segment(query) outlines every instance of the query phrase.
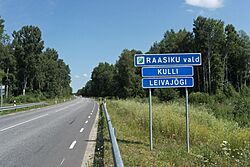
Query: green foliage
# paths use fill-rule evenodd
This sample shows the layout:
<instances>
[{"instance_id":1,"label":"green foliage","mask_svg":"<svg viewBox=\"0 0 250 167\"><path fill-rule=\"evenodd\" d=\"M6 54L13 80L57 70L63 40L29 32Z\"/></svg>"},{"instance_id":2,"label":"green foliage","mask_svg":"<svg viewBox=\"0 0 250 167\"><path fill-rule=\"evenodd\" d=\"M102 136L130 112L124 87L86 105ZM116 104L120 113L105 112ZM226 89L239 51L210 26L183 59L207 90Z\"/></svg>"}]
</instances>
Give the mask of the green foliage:
<instances>
[{"instance_id":1,"label":"green foliage","mask_svg":"<svg viewBox=\"0 0 250 167\"><path fill-rule=\"evenodd\" d=\"M19 83L19 88L22 88L18 91L21 92L24 96L27 88L27 86L31 88L32 91L33 87L33 82L38 72L36 67L39 66L38 57L38 55L42 53L42 49L44 48L44 43L41 38L41 32L39 28L34 26L23 26L21 30L13 32L13 38L14 38L12 43L14 50L14 54L16 58L17 64L17 76Z\"/></svg>"},{"instance_id":2,"label":"green foliage","mask_svg":"<svg viewBox=\"0 0 250 167\"><path fill-rule=\"evenodd\" d=\"M191 93L189 96L189 102L195 104L213 104L213 98L206 93L198 92L194 93Z\"/></svg>"},{"instance_id":3,"label":"green foliage","mask_svg":"<svg viewBox=\"0 0 250 167\"><path fill-rule=\"evenodd\" d=\"M184 29L177 32L175 32L172 28L170 31L166 31L164 35L164 37L159 43L155 43L151 48L149 52L150 53L167 53L171 52L175 53L192 52L193 44L193 37L192 33L189 32Z\"/></svg>"},{"instance_id":4,"label":"green foliage","mask_svg":"<svg viewBox=\"0 0 250 167\"><path fill-rule=\"evenodd\" d=\"M222 90L223 85L224 73L222 62L222 61L219 54L214 54L211 60L211 73L214 74L210 77L212 77L211 80L212 93L215 94L216 94L216 91L221 90Z\"/></svg>"},{"instance_id":5,"label":"green foliage","mask_svg":"<svg viewBox=\"0 0 250 167\"><path fill-rule=\"evenodd\" d=\"M178 98L179 98L180 94L179 96L179 92L174 89L156 89L155 92L157 97L162 101L167 101L174 100Z\"/></svg>"},{"instance_id":6,"label":"green foliage","mask_svg":"<svg viewBox=\"0 0 250 167\"><path fill-rule=\"evenodd\" d=\"M200 16L195 20L193 26L194 24L193 32L195 37L194 38L195 48L196 52L201 52L202 56L202 70L199 68L197 80L198 85L198 90L212 94L212 86L215 92L222 83L223 73L222 75L223 70L221 66L221 59L223 52L223 48L225 39L224 30L224 22L220 20L216 20L211 18L207 18ZM203 90L200 89L203 88ZM218 64L215 63L217 62Z\"/></svg>"},{"instance_id":7,"label":"green foliage","mask_svg":"<svg viewBox=\"0 0 250 167\"><path fill-rule=\"evenodd\" d=\"M31 94L31 93L25 95L21 95L14 97L12 97L8 98L8 103L12 103L11 104L15 101L16 101L16 104L27 103L32 103L36 102L45 101L46 99L46 97L41 93L38 92L34 93Z\"/></svg>"},{"instance_id":8,"label":"green foliage","mask_svg":"<svg viewBox=\"0 0 250 167\"><path fill-rule=\"evenodd\" d=\"M224 22L221 20L199 16L193 21L193 30L191 33L185 29L180 29L179 31L167 30L164 34L163 38L159 41L154 42L147 53L161 54L164 53L181 53L200 52L202 56L202 65L194 68L194 80L195 84L193 90L191 91L208 93L210 95L216 95L212 99L205 95L200 95L204 97L194 97L197 101L213 103L214 101L223 103L223 98L239 97L238 91L244 86L249 86L250 80L250 66L249 62L250 58L250 37L243 31L236 31L233 25L228 25L224 26ZM141 68L134 68L133 56L141 51L124 49L115 65L114 75L110 74L113 78L114 87L111 94L120 98L143 97L147 96L147 91L141 89ZM164 101L174 99L179 94L172 90L156 90L156 94L160 100ZM96 96L96 88L90 89L99 83L92 79L83 92L86 94L86 90L88 90L88 95ZM105 92L109 92L107 88L105 88ZM95 77L98 78L96 74L100 73L95 73ZM184 94L180 91L182 96Z\"/></svg>"},{"instance_id":9,"label":"green foliage","mask_svg":"<svg viewBox=\"0 0 250 167\"><path fill-rule=\"evenodd\" d=\"M24 26L18 31L14 31L12 35L14 39L11 41L9 36L4 33L4 21L0 16L0 78L0 82L6 86L6 93L7 97L22 95L28 94L28 96L20 96L20 101L32 101L41 99L32 95L34 94L41 95L50 98L68 96L72 93L72 89L70 86L70 71L69 66L64 63L63 60L59 59L59 55L55 49L47 49L43 52L44 45L44 41L42 39L42 33L38 27L34 26Z\"/></svg>"},{"instance_id":10,"label":"green foliage","mask_svg":"<svg viewBox=\"0 0 250 167\"><path fill-rule=\"evenodd\" d=\"M114 90L116 89L115 86L114 76L116 71L115 72L115 67L112 65L107 64L109 63L101 63L96 67L95 67L92 73L91 80L92 78L92 92L94 96L98 97L113 96L115 95L115 91Z\"/></svg>"},{"instance_id":11,"label":"green foliage","mask_svg":"<svg viewBox=\"0 0 250 167\"><path fill-rule=\"evenodd\" d=\"M240 95L243 97L250 97L250 86L243 86L240 91Z\"/></svg>"},{"instance_id":12,"label":"green foliage","mask_svg":"<svg viewBox=\"0 0 250 167\"><path fill-rule=\"evenodd\" d=\"M213 97L215 101L216 102L221 104L225 102L227 98L223 91L221 90L217 90L215 95Z\"/></svg>"},{"instance_id":13,"label":"green foliage","mask_svg":"<svg viewBox=\"0 0 250 167\"><path fill-rule=\"evenodd\" d=\"M121 98L136 97L138 96L143 97L144 95L144 93L142 89L141 88L141 73L139 68L135 68L133 63L135 54L139 54L141 53L140 51L132 50L131 51L126 49L121 53L121 55L116 63L116 68L117 72L114 79L115 79L116 85L116 96L120 97Z\"/></svg>"},{"instance_id":14,"label":"green foliage","mask_svg":"<svg viewBox=\"0 0 250 167\"><path fill-rule=\"evenodd\" d=\"M153 103L153 139L154 147L153 151L149 151L148 130L149 123L148 108L148 103L140 102L132 100L107 100L107 106L113 125L117 131L118 142L123 160L125 166L215 166L249 166L249 155L250 149L249 144L249 138L250 132L248 128L241 128L233 121L229 122L218 118L210 114L210 110L203 106L195 107L191 105L190 108L190 142L191 154L186 153L185 148L185 107L184 103L178 103L174 102L168 103ZM110 144L108 140L108 134L105 126L104 133L104 161L106 165L112 163L112 154ZM229 144L223 145L224 141L228 142Z\"/></svg>"},{"instance_id":15,"label":"green foliage","mask_svg":"<svg viewBox=\"0 0 250 167\"><path fill-rule=\"evenodd\" d=\"M250 128L250 95L249 97L245 97L237 98L234 103L234 108L232 113L234 117L234 120L238 122L240 126L249 126Z\"/></svg>"},{"instance_id":16,"label":"green foliage","mask_svg":"<svg viewBox=\"0 0 250 167\"><path fill-rule=\"evenodd\" d=\"M228 97L235 97L235 98L239 97L239 94L235 89L232 84L226 83L228 84L224 84L223 90L224 94Z\"/></svg>"}]
</instances>

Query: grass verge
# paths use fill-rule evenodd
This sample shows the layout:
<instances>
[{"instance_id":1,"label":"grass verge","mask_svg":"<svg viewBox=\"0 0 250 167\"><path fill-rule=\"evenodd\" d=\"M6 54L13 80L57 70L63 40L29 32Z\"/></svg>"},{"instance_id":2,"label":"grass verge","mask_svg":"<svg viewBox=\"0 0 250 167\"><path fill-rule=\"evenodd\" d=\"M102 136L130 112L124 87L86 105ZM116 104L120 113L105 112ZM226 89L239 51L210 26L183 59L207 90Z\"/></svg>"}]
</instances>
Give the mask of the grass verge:
<instances>
[{"instance_id":1,"label":"grass verge","mask_svg":"<svg viewBox=\"0 0 250 167\"><path fill-rule=\"evenodd\" d=\"M58 99L60 98L52 99L48 99L46 100L47 104L33 106L29 107L21 108L14 110L10 110L0 111L0 116L2 115L6 115L8 114L20 112L29 110L37 108L39 108L52 105L56 104L61 103L72 100L72 99L76 99L73 97L71 97L67 99L65 98ZM13 104L7 103L5 103L4 106L13 106ZM18 105L23 104L21 103L16 104ZM29 103L22 103L24 104L28 104Z\"/></svg>"},{"instance_id":2,"label":"grass verge","mask_svg":"<svg viewBox=\"0 0 250 167\"><path fill-rule=\"evenodd\" d=\"M107 102L107 106L113 125L117 130L117 136L118 142L124 163L124 166L250 166L250 128L240 128L237 123L217 118L211 114L211 111L202 106L198 107L190 106L190 143L191 153L188 154L185 150L185 104L180 102L166 103L158 103L153 104L153 141L154 147L153 151L149 151L149 130L148 103L138 102L134 100L111 100ZM105 166L113 166L112 152L106 124L103 128L104 153L103 157Z\"/></svg>"}]
</instances>

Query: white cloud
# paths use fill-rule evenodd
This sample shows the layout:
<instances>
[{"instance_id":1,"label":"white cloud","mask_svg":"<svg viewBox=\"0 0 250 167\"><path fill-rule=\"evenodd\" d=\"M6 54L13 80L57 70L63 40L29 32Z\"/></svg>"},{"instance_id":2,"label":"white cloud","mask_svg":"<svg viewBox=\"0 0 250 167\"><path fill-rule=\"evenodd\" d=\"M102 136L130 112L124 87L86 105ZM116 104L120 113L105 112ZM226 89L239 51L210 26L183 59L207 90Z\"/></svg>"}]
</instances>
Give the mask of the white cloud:
<instances>
[{"instance_id":1,"label":"white cloud","mask_svg":"<svg viewBox=\"0 0 250 167\"><path fill-rule=\"evenodd\" d=\"M187 9L186 12L190 13L194 13L194 10L190 9Z\"/></svg>"},{"instance_id":2,"label":"white cloud","mask_svg":"<svg viewBox=\"0 0 250 167\"><path fill-rule=\"evenodd\" d=\"M88 76L89 75L85 73L81 75L74 75L74 78L79 79L83 78L87 78Z\"/></svg>"},{"instance_id":3,"label":"white cloud","mask_svg":"<svg viewBox=\"0 0 250 167\"><path fill-rule=\"evenodd\" d=\"M193 6L204 8L213 9L215 9L223 7L223 0L185 0L186 4Z\"/></svg>"},{"instance_id":4,"label":"white cloud","mask_svg":"<svg viewBox=\"0 0 250 167\"><path fill-rule=\"evenodd\" d=\"M78 79L79 78L81 77L78 75L73 76Z\"/></svg>"}]
</instances>

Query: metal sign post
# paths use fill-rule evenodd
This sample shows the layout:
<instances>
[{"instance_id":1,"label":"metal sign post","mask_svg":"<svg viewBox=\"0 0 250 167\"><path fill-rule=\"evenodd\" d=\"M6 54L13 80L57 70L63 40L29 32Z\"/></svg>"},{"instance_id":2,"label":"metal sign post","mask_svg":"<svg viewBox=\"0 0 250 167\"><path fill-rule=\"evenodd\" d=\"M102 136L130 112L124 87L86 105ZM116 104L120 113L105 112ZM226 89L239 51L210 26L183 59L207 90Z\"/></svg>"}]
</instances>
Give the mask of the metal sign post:
<instances>
[{"instance_id":1,"label":"metal sign post","mask_svg":"<svg viewBox=\"0 0 250 167\"><path fill-rule=\"evenodd\" d=\"M186 86L185 90L186 94L186 149L189 154L189 119L188 104L188 89Z\"/></svg>"},{"instance_id":2,"label":"metal sign post","mask_svg":"<svg viewBox=\"0 0 250 167\"><path fill-rule=\"evenodd\" d=\"M153 148L153 141L152 126L152 96L151 89L149 89L149 116L150 124L149 128L150 134L150 150L154 149Z\"/></svg>"}]
</instances>

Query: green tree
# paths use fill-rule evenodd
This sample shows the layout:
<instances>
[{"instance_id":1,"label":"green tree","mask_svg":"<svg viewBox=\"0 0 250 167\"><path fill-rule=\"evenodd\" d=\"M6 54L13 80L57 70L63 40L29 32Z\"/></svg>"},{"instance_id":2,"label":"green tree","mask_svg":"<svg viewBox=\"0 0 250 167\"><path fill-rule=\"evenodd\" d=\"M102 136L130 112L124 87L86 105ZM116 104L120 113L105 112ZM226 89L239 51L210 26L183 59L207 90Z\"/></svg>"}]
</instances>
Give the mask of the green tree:
<instances>
[{"instance_id":1,"label":"green tree","mask_svg":"<svg viewBox=\"0 0 250 167\"><path fill-rule=\"evenodd\" d=\"M136 54L140 54L143 52L135 50L131 50L125 49L121 54L118 61L116 62L116 66L117 72L115 77L116 85L116 95L121 98L135 97L139 96L141 97L145 96L145 94L142 88L141 83L141 69L139 68L135 68L134 65L134 55Z\"/></svg>"},{"instance_id":2,"label":"green tree","mask_svg":"<svg viewBox=\"0 0 250 167\"><path fill-rule=\"evenodd\" d=\"M183 53L192 52L193 50L193 37L192 33L187 31L184 29L177 32L175 32L172 28L170 31L166 31L164 35L164 37L160 42L158 47L160 52L157 53ZM153 46L152 48L154 48Z\"/></svg>"},{"instance_id":3,"label":"green tree","mask_svg":"<svg viewBox=\"0 0 250 167\"><path fill-rule=\"evenodd\" d=\"M82 96L90 97L93 96L92 91L93 93L92 89L93 91L92 86L92 80L90 80L84 85L86 86L82 88Z\"/></svg>"},{"instance_id":4,"label":"green tree","mask_svg":"<svg viewBox=\"0 0 250 167\"><path fill-rule=\"evenodd\" d=\"M1 83L5 85L6 87L6 95L8 98L9 94L9 90L11 90L15 88L15 73L16 67L15 69L16 63L15 58L14 58L11 45L10 44L10 37L6 34L4 32L4 21L0 16L0 68L2 72L1 73Z\"/></svg>"},{"instance_id":5,"label":"green tree","mask_svg":"<svg viewBox=\"0 0 250 167\"><path fill-rule=\"evenodd\" d=\"M164 37L159 43L155 42L150 48L149 52L148 53L160 54L161 53L184 53L193 52L194 48L193 50L194 45L193 34L190 32L186 31L186 29L178 30L180 31L176 32L172 29L170 31L166 31L164 35ZM180 94L174 89L169 90L161 89L157 89L156 91L156 95L162 100L169 100L176 95L175 97ZM167 95L169 93L172 95Z\"/></svg>"},{"instance_id":6,"label":"green tree","mask_svg":"<svg viewBox=\"0 0 250 167\"><path fill-rule=\"evenodd\" d=\"M233 80L232 79L231 73L233 76L231 69L229 69L231 66L233 62L231 61L233 57L233 55L235 55L237 54L238 42L238 35L236 31L234 26L231 24L230 24L225 27L225 33L226 37L224 53L225 54L224 59L225 76L225 80L226 84L229 80Z\"/></svg>"},{"instance_id":7,"label":"green tree","mask_svg":"<svg viewBox=\"0 0 250 167\"><path fill-rule=\"evenodd\" d=\"M37 80L40 86L41 91L48 97L65 96L71 95L72 91L70 85L71 80L70 75L70 69L68 65L66 65L62 59L58 59L59 55L55 49L47 48L45 52L43 52L40 58L41 64L40 69L42 70L39 74L39 79Z\"/></svg>"},{"instance_id":8,"label":"green tree","mask_svg":"<svg viewBox=\"0 0 250 167\"><path fill-rule=\"evenodd\" d=\"M37 74L37 70L36 68L38 60L38 56L41 54L44 47L44 43L41 37L41 32L39 28L34 26L23 26L21 30L13 32L13 39L14 37L12 44L13 44L14 54L16 58L17 64L17 77L19 81L19 89L22 93L24 96L28 85L31 91L32 89L33 91L33 82Z\"/></svg>"},{"instance_id":9,"label":"green tree","mask_svg":"<svg viewBox=\"0 0 250 167\"><path fill-rule=\"evenodd\" d=\"M243 85L246 86L248 82L248 86L250 83L250 39L246 32L245 32L243 30L239 31L239 32L241 51L239 57L239 65L240 63L237 74L238 76L238 80L240 90L243 86Z\"/></svg>"},{"instance_id":10,"label":"green tree","mask_svg":"<svg viewBox=\"0 0 250 167\"><path fill-rule=\"evenodd\" d=\"M70 74L70 70L69 65L66 65L62 59L58 59L57 63L58 65L57 73L59 77L58 78L58 82L57 82L60 86L60 91L59 95L64 97L65 96L69 96L72 92L72 90L70 86L71 80Z\"/></svg>"},{"instance_id":11,"label":"green tree","mask_svg":"<svg viewBox=\"0 0 250 167\"><path fill-rule=\"evenodd\" d=\"M215 75L220 76L211 72L211 61L214 55L219 57L214 59L217 60L222 57L222 47L224 43L225 36L224 35L224 22L220 20L217 20L200 16L194 21L193 27L194 25L193 31L195 38L194 37L196 51L202 53L202 65L203 91L206 92L212 93L212 80L210 80L214 77L211 75ZM201 74L199 71L199 75Z\"/></svg>"},{"instance_id":12,"label":"green tree","mask_svg":"<svg viewBox=\"0 0 250 167\"><path fill-rule=\"evenodd\" d=\"M102 97L109 96L114 96L115 94L114 90L115 85L114 83L115 67L105 62L106 63L98 63L100 64L96 67L94 69L91 76L92 82L92 87L93 95L96 96Z\"/></svg>"},{"instance_id":13,"label":"green tree","mask_svg":"<svg viewBox=\"0 0 250 167\"><path fill-rule=\"evenodd\" d=\"M239 91L243 84L246 85L249 77L250 47L250 42L249 37L244 31L240 31L238 34L233 25L230 24L226 26L225 31L226 35L225 56L224 60L225 72L225 81L228 82L232 83L233 86L238 89Z\"/></svg>"}]
</instances>

